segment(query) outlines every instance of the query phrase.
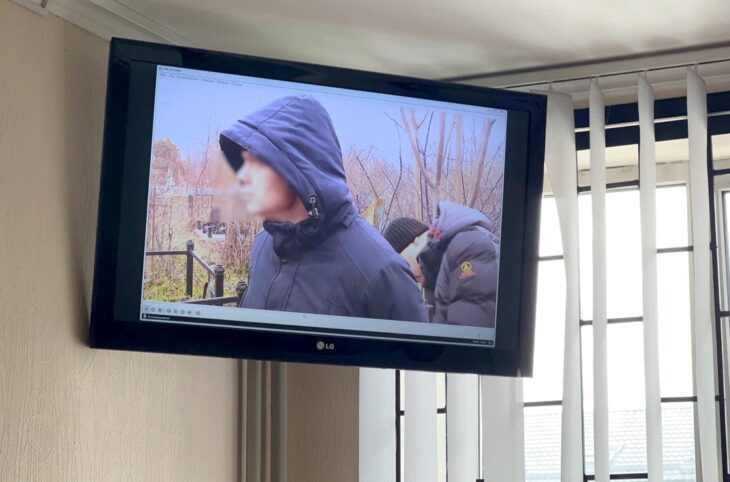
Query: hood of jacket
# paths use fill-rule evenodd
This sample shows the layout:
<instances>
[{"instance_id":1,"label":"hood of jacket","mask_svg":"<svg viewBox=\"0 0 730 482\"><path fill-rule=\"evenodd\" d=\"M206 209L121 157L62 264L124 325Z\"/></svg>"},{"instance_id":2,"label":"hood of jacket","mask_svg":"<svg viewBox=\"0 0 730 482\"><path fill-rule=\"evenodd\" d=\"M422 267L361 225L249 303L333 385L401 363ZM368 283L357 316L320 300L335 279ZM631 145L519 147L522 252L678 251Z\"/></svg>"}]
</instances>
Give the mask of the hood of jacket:
<instances>
[{"instance_id":1,"label":"hood of jacket","mask_svg":"<svg viewBox=\"0 0 730 482\"><path fill-rule=\"evenodd\" d=\"M491 232L492 226L491 220L484 214L474 209L449 201L441 201L438 205L438 216L433 224L429 233L429 242L437 243L448 242L452 237L466 228L471 226L481 227Z\"/></svg>"},{"instance_id":2,"label":"hood of jacket","mask_svg":"<svg viewBox=\"0 0 730 482\"><path fill-rule=\"evenodd\" d=\"M283 97L244 117L222 132L220 138L221 150L235 172L243 165L241 151L249 151L273 168L292 188L311 215L321 216L323 224L335 219L352 206L352 197L348 188L339 140L329 115L323 106L312 97L305 95Z\"/></svg>"},{"instance_id":3,"label":"hood of jacket","mask_svg":"<svg viewBox=\"0 0 730 482\"><path fill-rule=\"evenodd\" d=\"M466 230L481 228L486 231L494 242L498 243L497 237L491 234L492 222L487 216L476 210L450 201L441 201L438 205L438 215L428 232L428 243L418 256L418 261L425 280L425 288L432 291L435 286L437 277L444 254L454 236Z\"/></svg>"},{"instance_id":4,"label":"hood of jacket","mask_svg":"<svg viewBox=\"0 0 730 482\"><path fill-rule=\"evenodd\" d=\"M297 249L316 242L327 230L322 228L346 221L354 211L351 195L347 184L340 145L331 118L323 106L315 98L305 95L282 97L240 119L220 135L220 146L229 164L236 171L243 165L241 151L250 151L277 172L290 186L309 212L309 219L298 223L286 223L266 222L263 227L275 237L275 246L288 246L287 250Z\"/></svg>"}]
</instances>

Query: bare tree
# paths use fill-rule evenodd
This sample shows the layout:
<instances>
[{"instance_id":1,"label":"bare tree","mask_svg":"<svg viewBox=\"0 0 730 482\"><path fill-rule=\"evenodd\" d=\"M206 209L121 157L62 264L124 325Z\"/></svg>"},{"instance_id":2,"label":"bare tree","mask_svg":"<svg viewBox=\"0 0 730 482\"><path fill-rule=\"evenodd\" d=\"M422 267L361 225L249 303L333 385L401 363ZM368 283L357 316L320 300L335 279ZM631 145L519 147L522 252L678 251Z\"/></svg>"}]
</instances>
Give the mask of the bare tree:
<instances>
[{"instance_id":1,"label":"bare tree","mask_svg":"<svg viewBox=\"0 0 730 482\"><path fill-rule=\"evenodd\" d=\"M378 192L372 180L370 175L364 165L359 155L352 148L351 154L358 163L364 174L371 188L376 199L378 199L381 197ZM368 159L373 151L372 150L368 151Z\"/></svg>"},{"instance_id":2,"label":"bare tree","mask_svg":"<svg viewBox=\"0 0 730 482\"><path fill-rule=\"evenodd\" d=\"M447 143L445 138L446 130L446 115L443 111L439 113L439 137L436 154L436 182L435 180L436 188L436 194L434 201L433 212L437 212L437 203L441 200L445 198L445 194L442 182L442 175L444 163L446 156Z\"/></svg>"},{"instance_id":3,"label":"bare tree","mask_svg":"<svg viewBox=\"0 0 730 482\"><path fill-rule=\"evenodd\" d=\"M473 182L471 189L471 197L470 195L468 206L474 207L476 202L485 165L489 144L489 140L492 128L495 122L495 119L487 119L484 124L484 129L482 139L476 161L473 166L473 171L471 175ZM491 162L494 163L494 157Z\"/></svg>"},{"instance_id":4,"label":"bare tree","mask_svg":"<svg viewBox=\"0 0 730 482\"><path fill-rule=\"evenodd\" d=\"M435 170L433 178L429 173L426 162L427 158L428 140L431 129L432 112L426 132L426 140L422 151L419 142L419 131L420 125L416 120L415 110L411 109L410 116L406 115L405 108L401 107L400 111L403 129L408 137L416 164L416 212L421 214L419 219L424 220L424 196L428 201L428 187L433 193L433 211L441 199L446 198L442 182L443 178L444 164L449 143L446 139L446 117L444 112L439 113L438 140L435 155Z\"/></svg>"},{"instance_id":5,"label":"bare tree","mask_svg":"<svg viewBox=\"0 0 730 482\"><path fill-rule=\"evenodd\" d=\"M465 204L466 200L465 194L466 190L464 176L464 151L463 146L464 142L463 127L463 120L461 115L456 115L454 119L456 142L456 149L454 162L456 171L454 199L461 204Z\"/></svg>"}]
</instances>

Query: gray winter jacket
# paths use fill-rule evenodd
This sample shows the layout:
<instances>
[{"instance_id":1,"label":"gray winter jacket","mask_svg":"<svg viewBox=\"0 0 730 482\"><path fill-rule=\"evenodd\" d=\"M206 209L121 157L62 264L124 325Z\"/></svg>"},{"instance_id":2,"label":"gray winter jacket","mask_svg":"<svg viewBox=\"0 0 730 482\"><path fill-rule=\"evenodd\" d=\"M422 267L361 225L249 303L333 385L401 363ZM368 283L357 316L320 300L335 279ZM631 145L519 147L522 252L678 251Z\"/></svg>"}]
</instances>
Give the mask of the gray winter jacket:
<instances>
[{"instance_id":1,"label":"gray winter jacket","mask_svg":"<svg viewBox=\"0 0 730 482\"><path fill-rule=\"evenodd\" d=\"M426 280L426 291L429 298L433 300L432 322L465 325L495 327L497 287L498 283L499 240L491 231L491 223L485 215L473 209L448 201L439 202L439 215L429 233L427 245L418 257L419 264Z\"/></svg>"},{"instance_id":2,"label":"gray winter jacket","mask_svg":"<svg viewBox=\"0 0 730 482\"><path fill-rule=\"evenodd\" d=\"M356 212L346 180L339 142L329 115L321 104L310 96L288 96L280 99L245 117L223 132L220 139L221 148L235 171L242 165L241 150L248 150L267 163L289 184L308 209L309 219L295 224L266 221L263 229L255 238L250 258L249 288L241 302L241 307L294 312L428 322L428 317L421 294L406 262L398 255L381 235Z\"/></svg>"}]
</instances>

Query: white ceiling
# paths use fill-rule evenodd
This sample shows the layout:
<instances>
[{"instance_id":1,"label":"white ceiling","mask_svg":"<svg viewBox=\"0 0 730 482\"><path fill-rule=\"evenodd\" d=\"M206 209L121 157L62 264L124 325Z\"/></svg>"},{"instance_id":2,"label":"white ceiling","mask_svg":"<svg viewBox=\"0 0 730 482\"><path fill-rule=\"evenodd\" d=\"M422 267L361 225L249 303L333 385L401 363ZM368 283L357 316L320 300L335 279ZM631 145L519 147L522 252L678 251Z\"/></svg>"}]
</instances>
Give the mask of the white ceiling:
<instances>
[{"instance_id":1,"label":"white ceiling","mask_svg":"<svg viewBox=\"0 0 730 482\"><path fill-rule=\"evenodd\" d=\"M91 0L101 6L126 7L147 21L175 34L190 44L204 48L432 78L443 78L479 73L541 67L730 42L730 1L724 0L424 0Z\"/></svg>"}]
</instances>

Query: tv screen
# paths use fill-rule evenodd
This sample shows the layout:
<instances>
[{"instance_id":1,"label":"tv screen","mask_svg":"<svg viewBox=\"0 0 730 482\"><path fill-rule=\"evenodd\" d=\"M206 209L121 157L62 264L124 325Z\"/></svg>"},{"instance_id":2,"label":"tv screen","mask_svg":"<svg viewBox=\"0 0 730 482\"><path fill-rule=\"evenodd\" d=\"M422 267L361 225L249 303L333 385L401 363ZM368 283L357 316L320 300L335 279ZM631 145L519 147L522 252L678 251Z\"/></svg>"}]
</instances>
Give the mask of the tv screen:
<instances>
[{"instance_id":1,"label":"tv screen","mask_svg":"<svg viewBox=\"0 0 730 482\"><path fill-rule=\"evenodd\" d=\"M528 375L531 369L537 259L537 227L542 181L545 108L544 96L503 91L305 64L115 39L111 43L95 275L90 338L92 346L222 356L507 375Z\"/></svg>"}]
</instances>

